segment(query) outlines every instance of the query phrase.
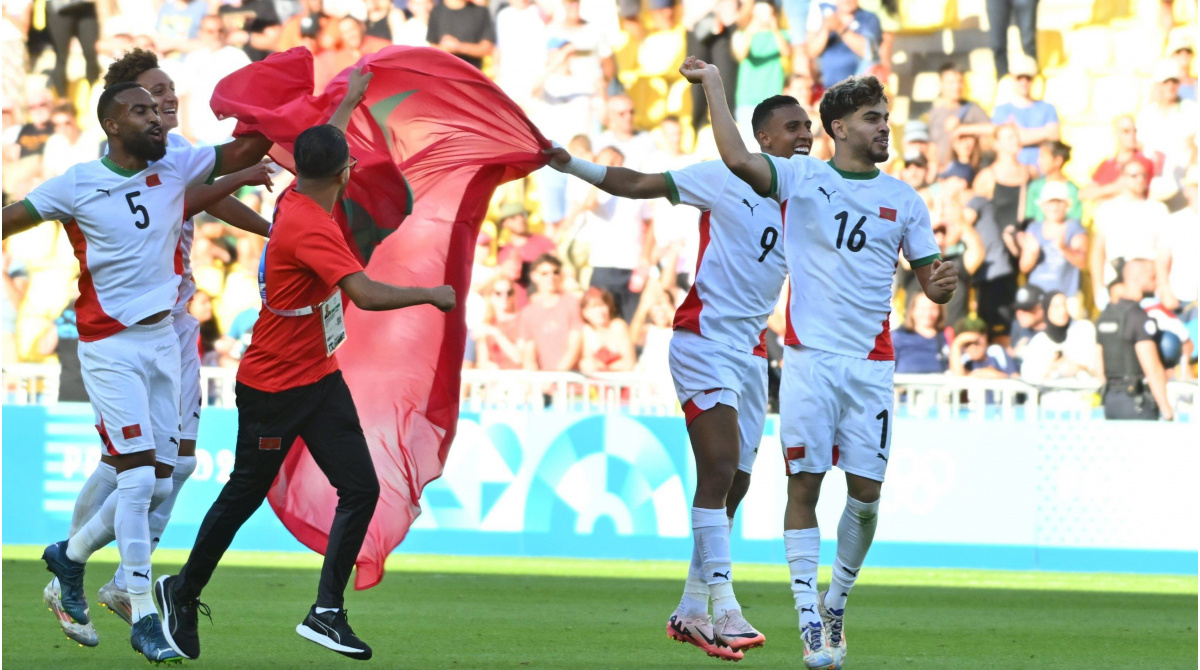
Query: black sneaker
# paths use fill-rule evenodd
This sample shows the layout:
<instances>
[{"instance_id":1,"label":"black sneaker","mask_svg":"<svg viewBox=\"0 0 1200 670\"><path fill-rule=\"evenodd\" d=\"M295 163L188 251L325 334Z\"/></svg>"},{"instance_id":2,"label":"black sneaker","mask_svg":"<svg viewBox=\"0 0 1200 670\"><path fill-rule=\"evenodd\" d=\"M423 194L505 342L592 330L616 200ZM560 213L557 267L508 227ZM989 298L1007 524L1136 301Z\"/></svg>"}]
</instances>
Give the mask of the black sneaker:
<instances>
[{"instance_id":1,"label":"black sneaker","mask_svg":"<svg viewBox=\"0 0 1200 670\"><path fill-rule=\"evenodd\" d=\"M318 644L348 657L360 660L369 660L372 656L372 649L357 637L349 626L345 607L333 612L317 613L315 604L303 622L296 627L296 632L303 637Z\"/></svg>"},{"instance_id":2,"label":"black sneaker","mask_svg":"<svg viewBox=\"0 0 1200 670\"><path fill-rule=\"evenodd\" d=\"M170 647L187 659L196 659L200 654L200 646L198 634L198 614L203 614L211 620L209 608L197 599L183 601L176 596L174 587L178 578L174 576L162 576L157 581L154 588L155 601L162 614L162 632Z\"/></svg>"}]
</instances>

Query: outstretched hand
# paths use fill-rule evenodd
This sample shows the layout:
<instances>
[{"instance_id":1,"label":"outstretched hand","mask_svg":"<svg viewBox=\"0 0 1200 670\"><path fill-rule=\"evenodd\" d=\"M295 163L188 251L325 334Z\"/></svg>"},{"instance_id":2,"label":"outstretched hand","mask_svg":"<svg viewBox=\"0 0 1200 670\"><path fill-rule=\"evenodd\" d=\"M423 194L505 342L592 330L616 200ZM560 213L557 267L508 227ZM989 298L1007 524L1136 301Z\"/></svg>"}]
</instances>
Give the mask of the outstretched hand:
<instances>
[{"instance_id":1,"label":"outstretched hand","mask_svg":"<svg viewBox=\"0 0 1200 670\"><path fill-rule=\"evenodd\" d=\"M688 81L695 84L702 84L707 79L713 77L719 77L719 71L716 66L698 59L694 56L689 56L681 66L679 70L680 74Z\"/></svg>"},{"instance_id":2,"label":"outstretched hand","mask_svg":"<svg viewBox=\"0 0 1200 670\"><path fill-rule=\"evenodd\" d=\"M373 77L373 73L368 72L364 72L363 68L356 68L350 75L347 88L346 97L356 102L362 99L365 94L369 83Z\"/></svg>"},{"instance_id":3,"label":"outstretched hand","mask_svg":"<svg viewBox=\"0 0 1200 670\"><path fill-rule=\"evenodd\" d=\"M542 150L542 153L550 158L549 166L561 172L566 164L570 163L572 158L569 152L561 146L555 145L550 148Z\"/></svg>"},{"instance_id":4,"label":"outstretched hand","mask_svg":"<svg viewBox=\"0 0 1200 670\"><path fill-rule=\"evenodd\" d=\"M273 185L272 178L273 172L270 168L273 162L269 157L265 157L258 164L242 170L236 173L238 182L245 186L265 186L268 191L273 191Z\"/></svg>"}]
</instances>

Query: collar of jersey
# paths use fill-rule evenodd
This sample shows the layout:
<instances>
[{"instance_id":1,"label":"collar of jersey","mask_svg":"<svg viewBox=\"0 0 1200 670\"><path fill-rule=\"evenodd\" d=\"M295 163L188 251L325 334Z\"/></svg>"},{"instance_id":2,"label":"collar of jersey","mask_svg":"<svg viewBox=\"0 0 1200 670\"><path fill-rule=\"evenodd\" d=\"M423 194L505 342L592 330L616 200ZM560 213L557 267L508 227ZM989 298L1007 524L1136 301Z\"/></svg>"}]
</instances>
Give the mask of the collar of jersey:
<instances>
[{"instance_id":1,"label":"collar of jersey","mask_svg":"<svg viewBox=\"0 0 1200 670\"><path fill-rule=\"evenodd\" d=\"M833 159L829 159L826 163L841 176L846 179L855 180L869 180L875 178L880 174L880 170L877 168L867 172L854 172L841 170L835 165Z\"/></svg>"},{"instance_id":2,"label":"collar of jersey","mask_svg":"<svg viewBox=\"0 0 1200 670\"><path fill-rule=\"evenodd\" d=\"M114 162L106 155L100 159L103 165L118 175L125 177L130 177L137 174L142 170L131 170L123 168Z\"/></svg>"}]
</instances>

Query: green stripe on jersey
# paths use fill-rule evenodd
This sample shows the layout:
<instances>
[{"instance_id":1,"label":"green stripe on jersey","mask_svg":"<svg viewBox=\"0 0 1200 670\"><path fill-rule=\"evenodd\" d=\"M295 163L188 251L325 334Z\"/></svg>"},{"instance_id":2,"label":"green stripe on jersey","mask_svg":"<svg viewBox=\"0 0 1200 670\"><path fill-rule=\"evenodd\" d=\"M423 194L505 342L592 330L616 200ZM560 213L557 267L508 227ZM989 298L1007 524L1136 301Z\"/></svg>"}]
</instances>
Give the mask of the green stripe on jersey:
<instances>
[{"instance_id":1,"label":"green stripe on jersey","mask_svg":"<svg viewBox=\"0 0 1200 670\"><path fill-rule=\"evenodd\" d=\"M668 171L663 173L668 189L668 194L667 198L672 205L680 205L680 196L676 185L672 175Z\"/></svg>"},{"instance_id":2,"label":"green stripe on jersey","mask_svg":"<svg viewBox=\"0 0 1200 670\"><path fill-rule=\"evenodd\" d=\"M777 169L770 156L764 153L759 154L766 160L771 172L771 180L769 189L766 194L758 193L761 196L771 198L778 199L778 186L779 188Z\"/></svg>"},{"instance_id":3,"label":"green stripe on jersey","mask_svg":"<svg viewBox=\"0 0 1200 670\"><path fill-rule=\"evenodd\" d=\"M881 172L877 167L870 171L866 172L854 172L841 170L835 165L832 158L826 163L844 179L857 180L869 180L878 176Z\"/></svg>"},{"instance_id":4,"label":"green stripe on jersey","mask_svg":"<svg viewBox=\"0 0 1200 670\"><path fill-rule=\"evenodd\" d=\"M215 160L214 167L207 180L206 179L206 184L212 184L217 177L221 175L222 157L222 145L218 145L214 147L215 153Z\"/></svg>"},{"instance_id":5,"label":"green stripe on jersey","mask_svg":"<svg viewBox=\"0 0 1200 670\"><path fill-rule=\"evenodd\" d=\"M142 170L130 170L122 167L115 163L106 155L101 158L101 163L107 168L113 172L123 177L130 177L135 175Z\"/></svg>"},{"instance_id":6,"label":"green stripe on jersey","mask_svg":"<svg viewBox=\"0 0 1200 670\"><path fill-rule=\"evenodd\" d=\"M33 204L28 199L24 199L20 201L27 213L37 222L41 222L45 220L43 216L39 213Z\"/></svg>"},{"instance_id":7,"label":"green stripe on jersey","mask_svg":"<svg viewBox=\"0 0 1200 670\"><path fill-rule=\"evenodd\" d=\"M931 264L936 260L941 260L940 252L935 254L918 259L910 261L910 267L915 268Z\"/></svg>"}]
</instances>

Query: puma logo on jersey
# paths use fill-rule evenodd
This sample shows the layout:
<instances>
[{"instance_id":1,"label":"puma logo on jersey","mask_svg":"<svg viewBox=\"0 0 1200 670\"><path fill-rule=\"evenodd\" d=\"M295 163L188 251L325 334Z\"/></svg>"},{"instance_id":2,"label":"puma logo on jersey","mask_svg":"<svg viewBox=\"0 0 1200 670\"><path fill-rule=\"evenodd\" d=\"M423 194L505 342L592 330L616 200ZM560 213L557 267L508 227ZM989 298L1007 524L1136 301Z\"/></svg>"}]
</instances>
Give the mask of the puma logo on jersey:
<instances>
[{"instance_id":1,"label":"puma logo on jersey","mask_svg":"<svg viewBox=\"0 0 1200 670\"><path fill-rule=\"evenodd\" d=\"M110 196L110 190L108 189L103 189L97 188L95 191L104 193L106 196Z\"/></svg>"},{"instance_id":2,"label":"puma logo on jersey","mask_svg":"<svg viewBox=\"0 0 1200 670\"><path fill-rule=\"evenodd\" d=\"M743 199L742 202L745 205L750 209L752 217L754 213L754 210L758 205L759 204L753 205L750 204L747 199Z\"/></svg>"},{"instance_id":3,"label":"puma logo on jersey","mask_svg":"<svg viewBox=\"0 0 1200 670\"><path fill-rule=\"evenodd\" d=\"M828 192L822 187L818 187L818 191L827 198L827 202L831 202L831 196L837 191Z\"/></svg>"}]
</instances>

